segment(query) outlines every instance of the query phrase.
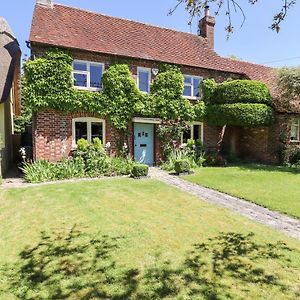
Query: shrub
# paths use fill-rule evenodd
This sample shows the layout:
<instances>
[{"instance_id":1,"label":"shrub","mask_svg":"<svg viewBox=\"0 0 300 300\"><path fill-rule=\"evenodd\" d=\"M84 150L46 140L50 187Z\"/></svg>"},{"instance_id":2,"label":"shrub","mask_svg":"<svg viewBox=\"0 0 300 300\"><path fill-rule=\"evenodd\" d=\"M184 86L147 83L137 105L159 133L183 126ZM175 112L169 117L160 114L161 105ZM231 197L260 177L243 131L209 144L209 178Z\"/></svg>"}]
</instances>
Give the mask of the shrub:
<instances>
[{"instance_id":1,"label":"shrub","mask_svg":"<svg viewBox=\"0 0 300 300\"><path fill-rule=\"evenodd\" d=\"M140 164L135 164L132 168L131 175L133 178L137 178L144 177L148 175L149 168L148 165Z\"/></svg>"},{"instance_id":2,"label":"shrub","mask_svg":"<svg viewBox=\"0 0 300 300\"><path fill-rule=\"evenodd\" d=\"M24 175L25 181L32 183L44 182L56 180L68 179L72 178L83 177L85 173L85 168L83 160L80 158L75 159L71 158L69 159L65 159L60 162L54 163L48 161L42 160L37 161L33 163L24 162L21 169Z\"/></svg>"},{"instance_id":3,"label":"shrub","mask_svg":"<svg viewBox=\"0 0 300 300\"><path fill-rule=\"evenodd\" d=\"M217 88L217 85L214 79L206 79L202 81L201 88L202 97L203 101L207 104L211 102L212 101L212 97L214 93L216 88Z\"/></svg>"},{"instance_id":4,"label":"shrub","mask_svg":"<svg viewBox=\"0 0 300 300\"><path fill-rule=\"evenodd\" d=\"M272 104L272 99L268 87L263 83L259 81L251 80L230 80L217 85L213 92L213 93L210 97L211 103L216 104L221 104L244 103L258 103L270 105Z\"/></svg>"},{"instance_id":5,"label":"shrub","mask_svg":"<svg viewBox=\"0 0 300 300\"><path fill-rule=\"evenodd\" d=\"M233 125L237 126L254 127L265 125L270 125L273 120L273 112L272 108L264 104L237 103L233 104L208 105L206 109L207 117L208 122L212 125L217 125L221 126L227 124Z\"/></svg>"},{"instance_id":6,"label":"shrub","mask_svg":"<svg viewBox=\"0 0 300 300\"><path fill-rule=\"evenodd\" d=\"M44 160L39 160L34 163L24 162L22 167L21 168L22 171L24 175L25 180L28 182L33 183L44 182L48 181L55 180L55 174L54 170L55 166L54 164Z\"/></svg>"},{"instance_id":7,"label":"shrub","mask_svg":"<svg viewBox=\"0 0 300 300\"><path fill-rule=\"evenodd\" d=\"M101 175L105 175L109 174L111 167L111 162L99 138L95 138L91 144L83 139L80 139L77 143L77 148L74 152L73 155L75 159L82 158L85 168L85 174L90 177L96 177Z\"/></svg>"},{"instance_id":8,"label":"shrub","mask_svg":"<svg viewBox=\"0 0 300 300\"><path fill-rule=\"evenodd\" d=\"M174 164L174 168L176 173L178 174L182 173L186 173L190 171L191 168L189 160L185 159L180 159L182 160L176 160Z\"/></svg>"},{"instance_id":9,"label":"shrub","mask_svg":"<svg viewBox=\"0 0 300 300\"><path fill-rule=\"evenodd\" d=\"M132 170L135 163L131 158L115 157L117 158L113 158L111 162L111 168L112 174L117 175L130 175Z\"/></svg>"}]
</instances>

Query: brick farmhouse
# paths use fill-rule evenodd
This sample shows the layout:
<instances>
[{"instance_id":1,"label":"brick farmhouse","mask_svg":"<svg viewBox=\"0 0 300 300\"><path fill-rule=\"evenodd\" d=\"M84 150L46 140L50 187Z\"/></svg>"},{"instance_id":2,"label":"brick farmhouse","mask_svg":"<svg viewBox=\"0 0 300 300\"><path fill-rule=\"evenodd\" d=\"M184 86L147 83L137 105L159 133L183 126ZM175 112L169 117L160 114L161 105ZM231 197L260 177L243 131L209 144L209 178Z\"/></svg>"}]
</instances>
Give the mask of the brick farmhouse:
<instances>
[{"instance_id":1,"label":"brick farmhouse","mask_svg":"<svg viewBox=\"0 0 300 300\"><path fill-rule=\"evenodd\" d=\"M58 4L54 4L52 0L37 0L34 11L29 41L33 57L41 56L47 49L55 47L69 50L74 58L73 71L75 88L86 89L98 92L101 88L101 75L115 60L126 60L139 89L147 93L161 63L178 64L185 77L184 96L195 102L200 99L199 86L204 78L213 78L219 83L229 78L259 80L267 84L273 96L275 111L275 121L272 126L256 128L229 127L226 131L223 152L233 140L229 137L235 135L236 151L240 157L270 163L277 163L279 159L280 137L282 130L288 128L289 136L287 143L299 148L300 142L299 110L299 105L290 110L282 106L276 96L276 83L273 69L264 66L222 57L214 51L214 31L215 19L207 13L199 23L199 34L197 35L113 17ZM90 139L98 135L104 143L110 142L113 152L117 147L119 133L107 119L100 119L97 115L85 112L67 113L55 110L44 110L33 114L33 146L34 160L44 159L57 161L69 155L76 145L76 140L82 137ZM143 148L147 150L148 164L158 163L161 157L160 142L155 131L160 121L159 119L136 117L128 123L128 144L130 153L138 160ZM213 126L199 120L191 125L189 137L202 140L206 148L211 150L216 148L222 127Z\"/></svg>"}]
</instances>

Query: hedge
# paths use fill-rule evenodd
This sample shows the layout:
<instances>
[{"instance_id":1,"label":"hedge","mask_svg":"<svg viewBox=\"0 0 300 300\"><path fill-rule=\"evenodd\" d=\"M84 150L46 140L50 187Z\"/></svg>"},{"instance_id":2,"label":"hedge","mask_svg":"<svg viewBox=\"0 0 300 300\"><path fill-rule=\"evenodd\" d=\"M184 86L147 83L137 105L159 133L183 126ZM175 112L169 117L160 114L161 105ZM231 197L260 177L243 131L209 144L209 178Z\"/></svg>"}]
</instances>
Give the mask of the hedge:
<instances>
[{"instance_id":1,"label":"hedge","mask_svg":"<svg viewBox=\"0 0 300 300\"><path fill-rule=\"evenodd\" d=\"M264 125L266 126L271 124L273 120L273 110L271 107L264 104L242 103L237 103L235 104L228 104L208 105L206 108L206 116L209 124L222 126L227 124L230 125L252 127L262 126Z\"/></svg>"},{"instance_id":2,"label":"hedge","mask_svg":"<svg viewBox=\"0 0 300 300\"><path fill-rule=\"evenodd\" d=\"M209 102L212 104L220 104L243 103L260 103L270 105L272 104L272 99L268 87L263 83L258 81L252 80L233 80L227 81L217 85L213 90L209 96Z\"/></svg>"}]
</instances>

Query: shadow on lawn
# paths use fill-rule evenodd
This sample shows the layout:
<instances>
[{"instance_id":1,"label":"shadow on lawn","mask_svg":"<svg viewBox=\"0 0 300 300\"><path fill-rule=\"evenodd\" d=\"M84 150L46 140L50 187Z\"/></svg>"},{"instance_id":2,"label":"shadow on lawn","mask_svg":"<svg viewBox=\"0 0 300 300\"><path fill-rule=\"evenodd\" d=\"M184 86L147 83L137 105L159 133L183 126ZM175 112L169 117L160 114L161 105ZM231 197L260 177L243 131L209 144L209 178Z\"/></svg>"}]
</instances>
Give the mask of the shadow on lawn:
<instances>
[{"instance_id":1,"label":"shadow on lawn","mask_svg":"<svg viewBox=\"0 0 300 300\"><path fill-rule=\"evenodd\" d=\"M300 168L290 167L278 166L272 165L268 165L260 164L248 163L250 164L236 165L236 166L242 170L252 170L265 171L280 172L284 172L294 174L300 174ZM235 166L234 164L233 166Z\"/></svg>"},{"instance_id":2,"label":"shadow on lawn","mask_svg":"<svg viewBox=\"0 0 300 300\"><path fill-rule=\"evenodd\" d=\"M10 273L10 291L22 299L64 299L68 298L77 299L180 299L209 299L234 298L235 294L232 290L233 283L246 293L252 283L266 288L275 287L284 293L289 289L280 282L279 275L270 274L261 267L261 261L280 260L288 264L288 260L282 253L291 250L284 244L259 244L254 241L253 234L245 235L234 233L222 233L205 243L194 245L193 250L187 254L180 266L174 266L168 261L162 261L158 255L155 262L142 272L136 269L121 266L114 260L112 255L120 246L122 238L113 238L106 236L93 237L80 231L74 226L69 232L65 233L42 234L40 241L35 247L26 249L20 253L22 263L9 269L16 271Z\"/></svg>"}]
</instances>

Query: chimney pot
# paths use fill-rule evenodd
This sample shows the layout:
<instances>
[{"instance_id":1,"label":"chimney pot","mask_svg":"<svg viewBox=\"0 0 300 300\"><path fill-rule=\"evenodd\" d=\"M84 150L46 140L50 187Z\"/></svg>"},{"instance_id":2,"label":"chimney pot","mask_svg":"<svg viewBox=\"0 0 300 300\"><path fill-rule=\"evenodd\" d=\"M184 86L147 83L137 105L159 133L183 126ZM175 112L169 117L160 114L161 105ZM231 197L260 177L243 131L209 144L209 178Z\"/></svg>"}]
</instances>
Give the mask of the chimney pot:
<instances>
[{"instance_id":1,"label":"chimney pot","mask_svg":"<svg viewBox=\"0 0 300 300\"><path fill-rule=\"evenodd\" d=\"M53 8L53 0L36 0L37 5L38 4L52 8Z\"/></svg>"}]
</instances>

